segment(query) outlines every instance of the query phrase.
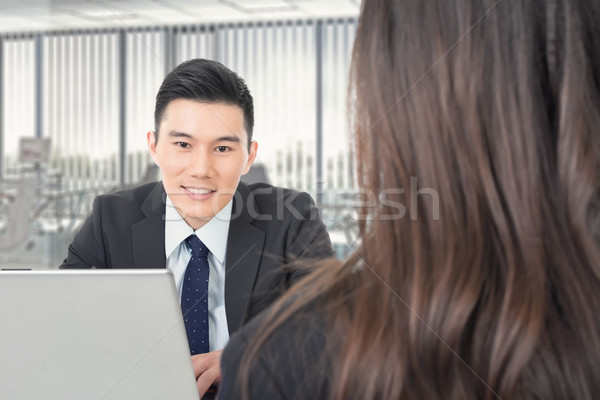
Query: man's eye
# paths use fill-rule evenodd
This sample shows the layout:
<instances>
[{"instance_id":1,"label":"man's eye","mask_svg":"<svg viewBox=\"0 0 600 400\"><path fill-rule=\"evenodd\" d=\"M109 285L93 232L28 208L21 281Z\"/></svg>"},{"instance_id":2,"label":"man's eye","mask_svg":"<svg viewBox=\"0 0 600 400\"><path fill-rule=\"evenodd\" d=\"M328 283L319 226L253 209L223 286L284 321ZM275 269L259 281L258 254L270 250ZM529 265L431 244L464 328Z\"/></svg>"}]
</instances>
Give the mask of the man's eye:
<instances>
[{"instance_id":1,"label":"man's eye","mask_svg":"<svg viewBox=\"0 0 600 400\"><path fill-rule=\"evenodd\" d=\"M184 148L188 148L190 146L189 143L183 142L176 142L176 144L180 147Z\"/></svg>"},{"instance_id":2,"label":"man's eye","mask_svg":"<svg viewBox=\"0 0 600 400\"><path fill-rule=\"evenodd\" d=\"M229 147L227 146L219 146L216 148L217 152L227 152L229 149Z\"/></svg>"}]
</instances>

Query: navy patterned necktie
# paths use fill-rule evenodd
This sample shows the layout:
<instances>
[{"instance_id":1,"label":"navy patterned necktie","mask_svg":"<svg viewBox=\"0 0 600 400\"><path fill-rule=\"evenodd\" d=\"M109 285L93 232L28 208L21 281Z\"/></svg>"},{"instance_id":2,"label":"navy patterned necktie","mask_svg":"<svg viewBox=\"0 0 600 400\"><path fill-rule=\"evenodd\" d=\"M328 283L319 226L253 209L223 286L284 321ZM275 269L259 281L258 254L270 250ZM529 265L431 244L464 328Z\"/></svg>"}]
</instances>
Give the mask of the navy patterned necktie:
<instances>
[{"instance_id":1,"label":"navy patterned necktie","mask_svg":"<svg viewBox=\"0 0 600 400\"><path fill-rule=\"evenodd\" d=\"M181 301L181 305L188 341L190 347L191 355L205 353L209 352L208 307L208 294L209 266L207 257L209 252L208 248L201 242L194 233L185 240L191 251L192 255L185 272L182 290Z\"/></svg>"}]
</instances>

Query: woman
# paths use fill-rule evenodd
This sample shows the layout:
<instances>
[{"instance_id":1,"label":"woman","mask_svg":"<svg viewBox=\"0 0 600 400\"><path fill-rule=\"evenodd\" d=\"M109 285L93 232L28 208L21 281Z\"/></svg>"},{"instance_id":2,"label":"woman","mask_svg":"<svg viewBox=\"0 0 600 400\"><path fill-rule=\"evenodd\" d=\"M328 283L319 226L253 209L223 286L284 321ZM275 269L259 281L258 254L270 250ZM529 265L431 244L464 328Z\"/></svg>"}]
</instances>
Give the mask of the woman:
<instances>
[{"instance_id":1,"label":"woman","mask_svg":"<svg viewBox=\"0 0 600 400\"><path fill-rule=\"evenodd\" d=\"M593 399L600 393L600 258L599 245L600 111L600 3L596 0L365 0L362 7L353 54L350 97L358 159L358 178L361 189L380 194L381 204L363 211L370 222L363 227L361 248L345 264L318 268L264 316L233 337L223 356L222 400L242 398L263 399Z\"/></svg>"}]
</instances>

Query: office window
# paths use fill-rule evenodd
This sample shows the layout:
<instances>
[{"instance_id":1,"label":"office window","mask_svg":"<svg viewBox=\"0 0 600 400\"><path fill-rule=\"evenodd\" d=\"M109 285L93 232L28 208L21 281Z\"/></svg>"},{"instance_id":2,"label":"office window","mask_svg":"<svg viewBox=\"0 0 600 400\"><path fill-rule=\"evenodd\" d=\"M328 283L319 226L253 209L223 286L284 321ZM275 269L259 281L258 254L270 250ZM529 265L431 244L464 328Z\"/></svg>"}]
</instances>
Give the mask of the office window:
<instances>
[{"instance_id":1,"label":"office window","mask_svg":"<svg viewBox=\"0 0 600 400\"><path fill-rule=\"evenodd\" d=\"M35 97L35 39L31 38L6 38L2 44L2 86L3 90L2 97L2 118L0 122L2 126L2 163L2 173L10 175L17 174L19 165L18 158L19 141L21 137L35 137L36 104Z\"/></svg>"},{"instance_id":2,"label":"office window","mask_svg":"<svg viewBox=\"0 0 600 400\"><path fill-rule=\"evenodd\" d=\"M352 46L356 28L356 21L341 21L324 23L322 40L323 46L323 107L322 111L323 121L323 159L325 175L323 188L325 192L332 192L336 194L353 191L354 183L354 173L350 151L350 134L348 130L348 118L346 110L347 89Z\"/></svg>"},{"instance_id":3,"label":"office window","mask_svg":"<svg viewBox=\"0 0 600 400\"><path fill-rule=\"evenodd\" d=\"M175 65L187 60L195 58L201 58L216 59L215 54L215 31L213 27L200 26L178 27L173 32L175 37L173 41L175 48Z\"/></svg>"},{"instance_id":4,"label":"office window","mask_svg":"<svg viewBox=\"0 0 600 400\"><path fill-rule=\"evenodd\" d=\"M118 33L100 33L98 34L79 34L51 35L43 38L43 58L42 63L44 74L42 91L44 98L44 113L43 136L52 138L52 167L59 169L63 172L65 188L70 190L101 186L109 187L118 183L119 169L119 129L118 86L120 82L117 69L118 65Z\"/></svg>"},{"instance_id":5,"label":"office window","mask_svg":"<svg viewBox=\"0 0 600 400\"><path fill-rule=\"evenodd\" d=\"M317 198L319 187L325 192L350 191L353 186L352 162L348 150L348 132L346 116L346 92L350 54L356 23L354 19L336 20L278 21L268 22L140 28L126 30L39 33L36 37L3 37L3 91L2 152L4 169L14 166L18 137L40 135L52 140L52 168L62 171L65 189L107 188L138 183L151 163L146 144L146 132L154 128L153 117L155 94L165 74L182 61L198 57L216 59L240 74L248 83L255 101L255 138L259 143L258 161L266 166L271 183L307 191ZM41 118L40 129L36 128L37 118ZM41 70L39 82L35 74Z\"/></svg>"},{"instance_id":6,"label":"office window","mask_svg":"<svg viewBox=\"0 0 600 400\"><path fill-rule=\"evenodd\" d=\"M146 31L133 31L126 34L126 74L125 79L126 87L125 98L126 132L125 131L126 145L125 184L138 184L144 179L144 175L153 162L147 149L146 132L154 130L154 121L153 117L156 92L157 92L168 68L165 58L165 32L157 29Z\"/></svg>"}]
</instances>

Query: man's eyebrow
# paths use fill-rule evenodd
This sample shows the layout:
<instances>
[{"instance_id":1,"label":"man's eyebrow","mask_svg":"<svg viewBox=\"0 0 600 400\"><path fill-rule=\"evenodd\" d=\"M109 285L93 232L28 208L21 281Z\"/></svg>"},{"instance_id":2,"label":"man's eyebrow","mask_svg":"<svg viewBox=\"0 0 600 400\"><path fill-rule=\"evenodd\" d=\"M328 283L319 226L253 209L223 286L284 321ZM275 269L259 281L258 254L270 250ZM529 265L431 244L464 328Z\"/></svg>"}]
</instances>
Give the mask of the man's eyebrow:
<instances>
[{"instance_id":1,"label":"man's eyebrow","mask_svg":"<svg viewBox=\"0 0 600 400\"><path fill-rule=\"evenodd\" d=\"M215 142L225 141L228 142L241 142L241 139L237 136L224 136L216 139Z\"/></svg>"},{"instance_id":2,"label":"man's eyebrow","mask_svg":"<svg viewBox=\"0 0 600 400\"><path fill-rule=\"evenodd\" d=\"M236 136L220 136L222 137L218 137L212 142L223 142L221 141L236 143L241 143L242 141L240 137ZM168 134L169 137L176 138L186 138L192 140L193 136L187 133L178 131L170 131Z\"/></svg>"},{"instance_id":3,"label":"man's eyebrow","mask_svg":"<svg viewBox=\"0 0 600 400\"><path fill-rule=\"evenodd\" d=\"M192 136L189 134L183 132L175 131L170 131L168 134L168 136L176 138L180 138L181 137L185 138L192 139Z\"/></svg>"}]
</instances>

